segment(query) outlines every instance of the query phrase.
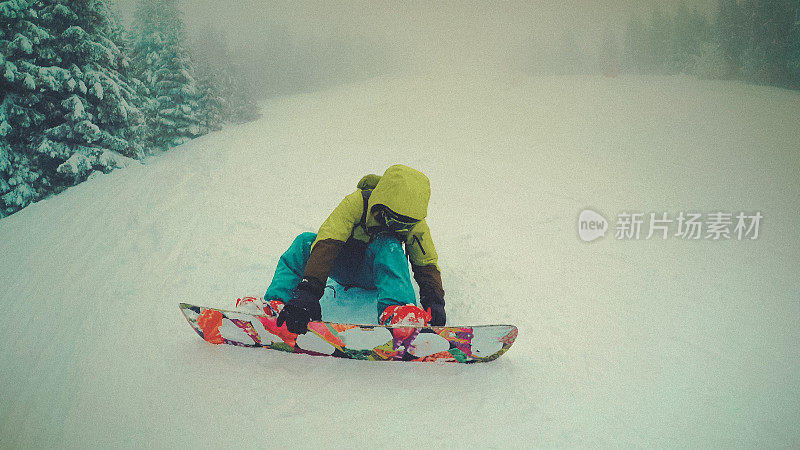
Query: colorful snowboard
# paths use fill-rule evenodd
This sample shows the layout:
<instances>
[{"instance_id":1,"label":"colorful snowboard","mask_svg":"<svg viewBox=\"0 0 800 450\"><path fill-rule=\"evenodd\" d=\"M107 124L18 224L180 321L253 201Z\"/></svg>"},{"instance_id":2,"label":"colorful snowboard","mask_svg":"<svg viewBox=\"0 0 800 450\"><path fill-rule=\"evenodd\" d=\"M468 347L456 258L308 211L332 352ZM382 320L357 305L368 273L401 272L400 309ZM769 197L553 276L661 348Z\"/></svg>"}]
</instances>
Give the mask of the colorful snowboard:
<instances>
[{"instance_id":1,"label":"colorful snowboard","mask_svg":"<svg viewBox=\"0 0 800 450\"><path fill-rule=\"evenodd\" d=\"M509 349L517 336L517 327L509 325L487 325L468 327L434 327L361 325L326 322L312 322L308 324L309 333L299 335L288 332L284 326L277 328L276 317L250 314L245 312L220 310L180 303L180 308L189 323L202 338L211 343L251 347L262 347L289 352L363 360L475 363L491 361L499 357Z\"/></svg>"}]
</instances>

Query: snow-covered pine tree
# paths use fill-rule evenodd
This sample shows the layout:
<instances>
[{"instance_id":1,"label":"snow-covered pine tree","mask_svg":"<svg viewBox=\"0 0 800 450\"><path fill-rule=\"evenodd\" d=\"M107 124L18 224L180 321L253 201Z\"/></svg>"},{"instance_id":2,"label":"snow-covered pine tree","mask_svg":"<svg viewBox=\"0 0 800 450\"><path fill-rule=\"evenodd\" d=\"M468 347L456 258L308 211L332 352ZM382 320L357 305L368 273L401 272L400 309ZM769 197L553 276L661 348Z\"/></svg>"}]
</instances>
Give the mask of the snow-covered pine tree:
<instances>
[{"instance_id":1,"label":"snow-covered pine tree","mask_svg":"<svg viewBox=\"0 0 800 450\"><path fill-rule=\"evenodd\" d=\"M697 10L690 11L685 4L679 4L673 22L674 31L671 35L671 51L667 65L673 73L695 74L695 63L701 50L702 43L709 41L711 37L710 33L711 29L704 15Z\"/></svg>"},{"instance_id":2,"label":"snow-covered pine tree","mask_svg":"<svg viewBox=\"0 0 800 450\"><path fill-rule=\"evenodd\" d=\"M230 60L223 71L222 88L221 94L229 106L230 120L235 123L246 123L257 119L261 116L259 106L254 100L253 91L253 87L249 85L240 66Z\"/></svg>"},{"instance_id":3,"label":"snow-covered pine tree","mask_svg":"<svg viewBox=\"0 0 800 450\"><path fill-rule=\"evenodd\" d=\"M0 209L7 215L50 193L81 181L94 169L107 170L125 165L141 153L141 146L134 138L134 130L142 115L134 105L138 102L118 69L124 64L124 57L114 43L115 16L104 0L11 0L0 2L0 97L0 173Z\"/></svg>"},{"instance_id":4,"label":"snow-covered pine tree","mask_svg":"<svg viewBox=\"0 0 800 450\"><path fill-rule=\"evenodd\" d=\"M37 144L36 150L59 163L57 171L65 177L59 182L68 185L86 178L93 169L106 171L129 164L132 158L140 158L143 154L143 145L138 139L138 131L145 117L136 106L141 103L126 71L127 59L114 41L119 38L119 29L114 12L110 9L107 0L43 0L40 16L54 40L50 43L58 59L58 66L70 77L65 87L52 96L53 104L44 134Z\"/></svg>"},{"instance_id":5,"label":"snow-covered pine tree","mask_svg":"<svg viewBox=\"0 0 800 450\"><path fill-rule=\"evenodd\" d=\"M661 10L657 5L652 11L649 24L645 27L642 42L642 48L640 66L642 73L668 73L666 65L670 51L671 37L670 37L672 22L668 14Z\"/></svg>"},{"instance_id":6,"label":"snow-covered pine tree","mask_svg":"<svg viewBox=\"0 0 800 450\"><path fill-rule=\"evenodd\" d=\"M791 37L798 10L798 0L751 0L745 4L744 11L745 28L747 32L747 44L742 57L743 74L749 81L787 87L793 85L790 74L789 63L791 58L792 46Z\"/></svg>"},{"instance_id":7,"label":"snow-covered pine tree","mask_svg":"<svg viewBox=\"0 0 800 450\"><path fill-rule=\"evenodd\" d=\"M111 24L111 28L112 40L124 57L118 69L122 77L128 81L128 85L132 94L131 100L139 110L141 116L136 123L132 123L129 132L132 140L139 144L143 152L147 155L148 149L146 139L146 122L143 111L148 102L149 91L142 81L138 78L136 68L132 61L133 49L133 40L131 32L127 29L117 20L118 14L114 14Z\"/></svg>"},{"instance_id":8,"label":"snow-covered pine tree","mask_svg":"<svg viewBox=\"0 0 800 450\"><path fill-rule=\"evenodd\" d=\"M49 186L48 180L39 173L35 154L31 152L31 138L41 130L45 117L46 102L36 88L39 72L46 69L40 65L50 66L56 59L54 54L40 45L50 39L50 34L41 27L34 0L11 0L0 2L0 218L10 214L36 200ZM54 84L60 83L58 70L48 71Z\"/></svg>"},{"instance_id":9,"label":"snow-covered pine tree","mask_svg":"<svg viewBox=\"0 0 800 450\"><path fill-rule=\"evenodd\" d=\"M199 94L198 102L202 110L201 116L203 125L211 131L219 131L231 117L226 114L230 106L220 92L220 87L217 80L212 73L207 72L198 65L197 76L197 83Z\"/></svg>"},{"instance_id":10,"label":"snow-covered pine tree","mask_svg":"<svg viewBox=\"0 0 800 450\"><path fill-rule=\"evenodd\" d=\"M195 41L193 47L194 60L196 64L198 79L202 94L202 103L209 128L218 129L226 122L242 123L254 120L259 117L259 107L253 99L252 88L248 85L242 69L233 62L225 35L215 29L209 23Z\"/></svg>"},{"instance_id":11,"label":"snow-covered pine tree","mask_svg":"<svg viewBox=\"0 0 800 450\"><path fill-rule=\"evenodd\" d=\"M791 76L792 84L795 89L800 89L800 0L795 0L795 16L791 36L791 51L790 58L788 63Z\"/></svg>"},{"instance_id":12,"label":"snow-covered pine tree","mask_svg":"<svg viewBox=\"0 0 800 450\"><path fill-rule=\"evenodd\" d=\"M744 17L742 8L737 0L718 0L718 7L715 25L716 38L721 52L725 61L726 66L723 70L728 77L739 77L742 65L742 56L746 42L746 34L744 28Z\"/></svg>"},{"instance_id":13,"label":"snow-covered pine tree","mask_svg":"<svg viewBox=\"0 0 800 450\"><path fill-rule=\"evenodd\" d=\"M185 35L182 21L178 7L178 0L138 0L134 23L135 42L134 46L135 64L138 76L149 90L151 99L146 106L148 130L148 140L152 146L165 149L179 145L208 132L201 103L202 93L196 83L192 64L185 46Z\"/></svg>"},{"instance_id":14,"label":"snow-covered pine tree","mask_svg":"<svg viewBox=\"0 0 800 450\"><path fill-rule=\"evenodd\" d=\"M227 50L222 35L215 30L211 24L206 24L205 28L192 43L191 47L192 53L192 59L195 64L195 72L200 95L200 104L203 110L204 123L210 130L219 130L230 118L229 112L230 105L222 93L222 85L220 77L220 68L219 59Z\"/></svg>"},{"instance_id":15,"label":"snow-covered pine tree","mask_svg":"<svg viewBox=\"0 0 800 450\"><path fill-rule=\"evenodd\" d=\"M624 34L624 38L623 42L624 48L622 58L622 66L625 71L631 73L638 73L643 70L644 52L645 27L637 15L633 14L628 21Z\"/></svg>"}]
</instances>

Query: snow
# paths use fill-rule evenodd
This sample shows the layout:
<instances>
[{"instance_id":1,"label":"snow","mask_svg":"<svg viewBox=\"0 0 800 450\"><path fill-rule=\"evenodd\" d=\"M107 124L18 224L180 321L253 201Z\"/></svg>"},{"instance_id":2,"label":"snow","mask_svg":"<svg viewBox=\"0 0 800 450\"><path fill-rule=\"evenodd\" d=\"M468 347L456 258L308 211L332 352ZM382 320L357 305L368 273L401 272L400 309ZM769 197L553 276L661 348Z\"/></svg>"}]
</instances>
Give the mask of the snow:
<instances>
[{"instance_id":1,"label":"snow","mask_svg":"<svg viewBox=\"0 0 800 450\"><path fill-rule=\"evenodd\" d=\"M33 45L31 41L27 37L20 34L17 34L14 40L11 44L11 50L14 50L18 49L27 54L32 54L33 50Z\"/></svg>"},{"instance_id":2,"label":"snow","mask_svg":"<svg viewBox=\"0 0 800 450\"><path fill-rule=\"evenodd\" d=\"M4 65L5 69L3 77L10 83L13 83L16 78L18 71L16 65L9 61L6 61Z\"/></svg>"},{"instance_id":3,"label":"snow","mask_svg":"<svg viewBox=\"0 0 800 450\"><path fill-rule=\"evenodd\" d=\"M89 90L89 92L97 98L102 100L104 92L103 93L103 88L99 81L95 82Z\"/></svg>"},{"instance_id":4,"label":"snow","mask_svg":"<svg viewBox=\"0 0 800 450\"><path fill-rule=\"evenodd\" d=\"M80 97L76 95L72 95L67 99L62 102L62 106L70 111L65 115L74 122L78 122L79 121L87 118L87 114L83 103Z\"/></svg>"},{"instance_id":5,"label":"snow","mask_svg":"<svg viewBox=\"0 0 800 450\"><path fill-rule=\"evenodd\" d=\"M59 173L72 174L82 174L91 168L92 160L84 154L75 152L65 162L58 166L57 170Z\"/></svg>"},{"instance_id":6,"label":"snow","mask_svg":"<svg viewBox=\"0 0 800 450\"><path fill-rule=\"evenodd\" d=\"M114 447L263 446L398 447L800 447L800 332L798 214L800 160L799 93L779 89L680 77L591 77L533 78L511 73L468 75L453 73L377 79L336 89L271 100L260 120L207 135L170 152L93 179L0 221L0 433L0 447ZM314 230L365 173L380 173L393 163L405 163L428 174L433 188L429 221L441 259L449 324L512 323L520 328L516 344L497 362L472 365L372 363L206 344L191 330L176 307L180 301L232 309L237 297L263 294L278 258L297 233ZM613 231L590 243L579 239L577 219L585 208L601 213L613 227L617 213L741 212L764 215L758 240L615 239ZM346 305L367 294L339 290L336 301ZM375 313L368 306L353 314L357 318Z\"/></svg>"}]
</instances>

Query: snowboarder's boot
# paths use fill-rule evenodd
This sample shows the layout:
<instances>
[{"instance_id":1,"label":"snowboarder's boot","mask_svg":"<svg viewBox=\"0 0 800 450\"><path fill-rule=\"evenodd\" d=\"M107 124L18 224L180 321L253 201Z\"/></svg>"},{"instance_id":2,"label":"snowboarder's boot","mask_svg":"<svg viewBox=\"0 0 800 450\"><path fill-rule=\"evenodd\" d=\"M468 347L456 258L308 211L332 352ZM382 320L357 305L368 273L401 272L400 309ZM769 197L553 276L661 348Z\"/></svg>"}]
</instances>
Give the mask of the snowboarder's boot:
<instances>
[{"instance_id":1,"label":"snowboarder's boot","mask_svg":"<svg viewBox=\"0 0 800 450\"><path fill-rule=\"evenodd\" d=\"M431 318L429 313L417 305L409 304L403 305L391 305L385 308L379 319L380 325L402 325L427 326Z\"/></svg>"}]
</instances>

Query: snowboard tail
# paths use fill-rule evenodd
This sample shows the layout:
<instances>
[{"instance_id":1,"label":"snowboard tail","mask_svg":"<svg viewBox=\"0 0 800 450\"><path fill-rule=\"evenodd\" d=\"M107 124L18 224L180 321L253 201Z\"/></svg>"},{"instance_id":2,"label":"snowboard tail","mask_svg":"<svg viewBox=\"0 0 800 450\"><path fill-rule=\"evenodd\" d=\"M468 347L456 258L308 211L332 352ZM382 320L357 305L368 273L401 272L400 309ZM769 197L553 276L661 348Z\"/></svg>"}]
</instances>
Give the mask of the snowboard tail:
<instances>
[{"instance_id":1,"label":"snowboard tail","mask_svg":"<svg viewBox=\"0 0 800 450\"><path fill-rule=\"evenodd\" d=\"M363 360L472 363L491 361L498 358L510 348L516 338L518 331L513 325L446 326L438 327L363 325L316 321L309 323L307 334L297 335L288 331L285 326L278 327L274 316L256 315L245 312L223 310L180 303L180 309L189 323L203 339L210 343L249 347L259 347L295 353Z\"/></svg>"}]
</instances>

